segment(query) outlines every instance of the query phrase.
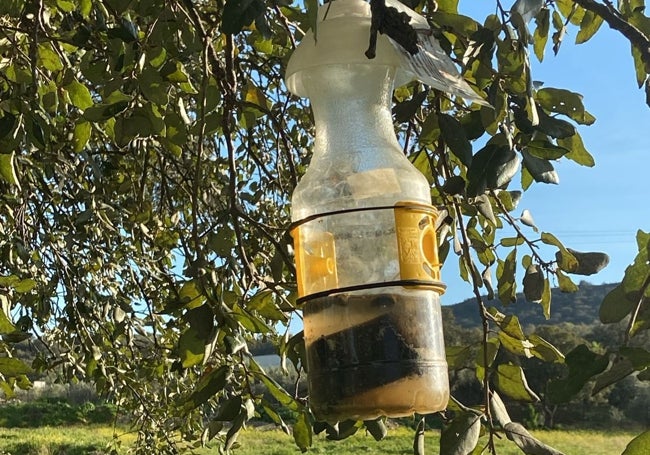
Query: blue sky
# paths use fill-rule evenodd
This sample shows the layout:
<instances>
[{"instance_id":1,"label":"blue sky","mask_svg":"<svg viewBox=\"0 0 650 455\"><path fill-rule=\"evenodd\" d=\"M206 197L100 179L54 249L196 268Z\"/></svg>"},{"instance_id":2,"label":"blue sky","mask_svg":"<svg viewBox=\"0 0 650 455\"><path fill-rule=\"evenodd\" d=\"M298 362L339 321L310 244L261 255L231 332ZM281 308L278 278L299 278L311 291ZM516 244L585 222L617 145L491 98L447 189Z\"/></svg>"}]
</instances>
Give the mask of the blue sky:
<instances>
[{"instance_id":1,"label":"blue sky","mask_svg":"<svg viewBox=\"0 0 650 455\"><path fill-rule=\"evenodd\" d=\"M519 215L524 208L530 210L539 229L555 234L564 245L579 251L601 251L610 255L610 265L597 274L587 277L573 276L575 282L585 280L595 284L621 281L625 269L633 260L636 254L635 234L638 229L650 231L650 205L648 201L650 178L650 109L645 103L645 93L637 87L633 63L629 45L624 38L604 24L596 35L585 44L574 45L577 28L570 28L558 55L554 57L550 44L541 65L533 55L533 79L543 82L545 87L564 88L583 94L585 107L598 119L592 126L578 128L587 149L595 157L596 167L586 168L565 160L556 164L560 177L560 185L533 184L523 197L515 214ZM451 304L473 297L472 287L459 278L455 258L450 258L441 275L449 288L443 298L444 304ZM478 2L461 0L460 11L477 19L484 17L494 9L493 2ZM554 256L555 248L541 250L549 260ZM514 181L511 189L519 189L518 180ZM521 290L521 275L518 279L518 289Z\"/></svg>"}]
</instances>

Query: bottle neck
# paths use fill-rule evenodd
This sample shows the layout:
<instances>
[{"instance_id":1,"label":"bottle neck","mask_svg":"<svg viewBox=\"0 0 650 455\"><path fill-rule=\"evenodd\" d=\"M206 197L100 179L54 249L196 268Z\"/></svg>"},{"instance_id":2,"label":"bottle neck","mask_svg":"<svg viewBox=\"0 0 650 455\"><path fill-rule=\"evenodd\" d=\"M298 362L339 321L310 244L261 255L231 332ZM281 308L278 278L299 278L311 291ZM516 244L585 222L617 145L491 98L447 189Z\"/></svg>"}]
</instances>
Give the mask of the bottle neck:
<instances>
[{"instance_id":1,"label":"bottle neck","mask_svg":"<svg viewBox=\"0 0 650 455\"><path fill-rule=\"evenodd\" d=\"M393 88L394 69L390 67L365 64L359 65L342 65L322 66L310 71L304 81L309 94L316 125L316 134L314 142L314 159L327 155L340 154L347 155L366 152L372 149L374 153L402 152L395 135L390 106Z\"/></svg>"}]
</instances>

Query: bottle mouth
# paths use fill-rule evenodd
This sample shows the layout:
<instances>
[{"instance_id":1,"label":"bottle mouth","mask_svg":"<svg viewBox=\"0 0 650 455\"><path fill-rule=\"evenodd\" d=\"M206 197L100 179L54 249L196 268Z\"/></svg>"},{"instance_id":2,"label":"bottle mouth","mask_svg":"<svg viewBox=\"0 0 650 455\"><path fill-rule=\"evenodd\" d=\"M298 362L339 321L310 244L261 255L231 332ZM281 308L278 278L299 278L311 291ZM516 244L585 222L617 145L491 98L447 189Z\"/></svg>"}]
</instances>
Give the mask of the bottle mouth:
<instances>
[{"instance_id":1,"label":"bottle mouth","mask_svg":"<svg viewBox=\"0 0 650 455\"><path fill-rule=\"evenodd\" d=\"M327 65L346 64L363 64L394 67L397 71L396 78L396 86L401 85L413 79L413 74L400 69L400 62L397 51L389 41L387 37L381 34L377 35L376 56L372 59L368 59L365 54L369 46L371 19L370 5L362 0L335 0L319 7L316 35L312 30L307 32L289 60L285 75L285 81L288 89L297 96L308 97L308 92L303 81L303 72Z\"/></svg>"}]
</instances>

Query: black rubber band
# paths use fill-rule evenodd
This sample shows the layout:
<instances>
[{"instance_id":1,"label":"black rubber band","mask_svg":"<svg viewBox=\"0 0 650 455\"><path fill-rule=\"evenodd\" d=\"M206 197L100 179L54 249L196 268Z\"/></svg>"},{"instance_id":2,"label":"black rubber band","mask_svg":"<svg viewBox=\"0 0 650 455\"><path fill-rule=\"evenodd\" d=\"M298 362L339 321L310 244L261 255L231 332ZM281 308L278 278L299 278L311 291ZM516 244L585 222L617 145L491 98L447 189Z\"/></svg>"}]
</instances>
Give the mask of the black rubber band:
<instances>
[{"instance_id":1,"label":"black rubber band","mask_svg":"<svg viewBox=\"0 0 650 455\"><path fill-rule=\"evenodd\" d=\"M300 305L311 300L328 296L337 293L351 292L361 290L382 288L383 287L399 286L406 287L425 287L433 290L440 289L445 290L447 286L443 283L438 281L412 280L396 280L392 281L372 283L330 289L311 294L301 297L296 300L296 304Z\"/></svg>"},{"instance_id":2,"label":"black rubber band","mask_svg":"<svg viewBox=\"0 0 650 455\"><path fill-rule=\"evenodd\" d=\"M440 212L434 207L423 203L408 203L406 204L401 204L386 206L362 207L358 208L344 209L328 212L311 215L295 222L291 223L288 229L290 233L296 228L311 221L321 218L336 215L348 213L382 210L390 210L398 208L411 209L418 209L436 215Z\"/></svg>"}]
</instances>

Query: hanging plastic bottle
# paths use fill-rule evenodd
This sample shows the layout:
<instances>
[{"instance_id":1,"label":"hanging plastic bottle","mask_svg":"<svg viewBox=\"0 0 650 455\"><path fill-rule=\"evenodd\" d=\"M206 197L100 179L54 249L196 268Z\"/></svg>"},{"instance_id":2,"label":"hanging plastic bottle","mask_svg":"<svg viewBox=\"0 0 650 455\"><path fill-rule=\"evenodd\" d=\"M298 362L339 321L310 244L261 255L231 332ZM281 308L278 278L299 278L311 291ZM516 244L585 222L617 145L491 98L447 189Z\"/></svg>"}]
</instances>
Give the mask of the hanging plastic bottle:
<instances>
[{"instance_id":1,"label":"hanging plastic bottle","mask_svg":"<svg viewBox=\"0 0 650 455\"><path fill-rule=\"evenodd\" d=\"M446 286L440 281L435 226L438 211L431 206L430 187L426 179L405 157L395 135L390 106L395 78L405 83L412 75L399 71L399 60L387 39L379 35L376 58L369 60L363 55L368 42L370 23L369 5L361 0L336 0L320 8L317 39L309 32L291 57L286 74L287 87L294 93L310 99L316 125L312 162L292 195L292 235L294 240L299 298L303 309L310 405L317 418L332 422L347 419L370 419L382 416L394 417L435 412L446 408L449 391L439 300Z\"/></svg>"}]
</instances>

